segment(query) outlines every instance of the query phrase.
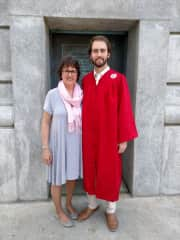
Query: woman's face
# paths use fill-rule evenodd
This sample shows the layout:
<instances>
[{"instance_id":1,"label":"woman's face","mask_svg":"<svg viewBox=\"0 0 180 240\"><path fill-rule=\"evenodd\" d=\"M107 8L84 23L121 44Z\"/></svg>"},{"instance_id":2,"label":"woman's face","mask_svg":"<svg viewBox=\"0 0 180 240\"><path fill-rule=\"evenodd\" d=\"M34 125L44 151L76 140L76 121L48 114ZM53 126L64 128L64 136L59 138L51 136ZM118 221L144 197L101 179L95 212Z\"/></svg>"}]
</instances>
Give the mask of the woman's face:
<instances>
[{"instance_id":1,"label":"woman's face","mask_svg":"<svg viewBox=\"0 0 180 240\"><path fill-rule=\"evenodd\" d=\"M76 68L72 66L64 66L62 70L62 80L63 82L66 87L74 87L75 83L76 83L78 74Z\"/></svg>"}]
</instances>

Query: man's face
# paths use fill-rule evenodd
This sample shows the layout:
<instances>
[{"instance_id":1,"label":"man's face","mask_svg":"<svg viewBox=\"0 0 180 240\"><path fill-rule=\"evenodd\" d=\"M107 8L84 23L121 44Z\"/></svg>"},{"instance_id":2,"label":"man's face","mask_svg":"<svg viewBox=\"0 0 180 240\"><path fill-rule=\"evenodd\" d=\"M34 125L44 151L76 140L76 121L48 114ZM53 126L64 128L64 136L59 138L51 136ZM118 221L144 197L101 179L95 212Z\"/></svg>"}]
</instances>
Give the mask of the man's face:
<instances>
[{"instance_id":1,"label":"man's face","mask_svg":"<svg viewBox=\"0 0 180 240\"><path fill-rule=\"evenodd\" d=\"M103 41L94 41L92 45L91 54L90 53L90 58L92 62L96 68L100 68L107 65L107 61L110 55L110 53L108 53L108 51L106 43Z\"/></svg>"}]
</instances>

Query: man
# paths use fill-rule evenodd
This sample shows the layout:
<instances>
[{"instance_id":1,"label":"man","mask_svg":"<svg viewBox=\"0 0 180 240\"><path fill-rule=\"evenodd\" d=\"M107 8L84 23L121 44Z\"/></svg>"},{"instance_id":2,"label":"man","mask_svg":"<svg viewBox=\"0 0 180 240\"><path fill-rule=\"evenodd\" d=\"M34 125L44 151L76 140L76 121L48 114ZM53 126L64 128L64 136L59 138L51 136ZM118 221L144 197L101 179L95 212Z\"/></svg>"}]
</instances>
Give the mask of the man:
<instances>
[{"instance_id":1,"label":"man","mask_svg":"<svg viewBox=\"0 0 180 240\"><path fill-rule=\"evenodd\" d=\"M105 215L108 228L112 231L116 231L118 227L118 220L116 214L116 203L119 198L119 193L122 176L121 155L125 150L127 146L127 142L137 137L137 132L131 107L130 98L125 76L116 71L110 69L107 62L110 57L111 51L111 45L108 39L103 36L94 36L90 42L89 53L90 59L94 66L94 70L86 75L83 79L83 103L82 114L83 148L83 164L84 188L88 196L88 207L81 212L79 216L79 221L82 221L90 217L99 207L96 201L96 198L106 200L107 202L107 207Z\"/></svg>"}]
</instances>

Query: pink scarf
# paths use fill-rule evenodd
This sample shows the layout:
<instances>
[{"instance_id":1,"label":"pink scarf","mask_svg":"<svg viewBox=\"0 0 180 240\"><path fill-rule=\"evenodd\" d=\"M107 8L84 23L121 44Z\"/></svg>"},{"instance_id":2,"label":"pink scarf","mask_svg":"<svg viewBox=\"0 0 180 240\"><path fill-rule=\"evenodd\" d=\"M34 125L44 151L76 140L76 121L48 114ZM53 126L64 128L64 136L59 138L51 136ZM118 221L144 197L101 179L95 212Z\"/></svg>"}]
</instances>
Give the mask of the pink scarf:
<instances>
[{"instance_id":1,"label":"pink scarf","mask_svg":"<svg viewBox=\"0 0 180 240\"><path fill-rule=\"evenodd\" d=\"M82 91L79 85L76 82L73 93L73 97L71 97L66 88L62 80L60 82L59 80L58 88L60 95L61 96L68 114L68 130L69 132L73 132L79 130L81 130L81 107L82 95Z\"/></svg>"}]
</instances>

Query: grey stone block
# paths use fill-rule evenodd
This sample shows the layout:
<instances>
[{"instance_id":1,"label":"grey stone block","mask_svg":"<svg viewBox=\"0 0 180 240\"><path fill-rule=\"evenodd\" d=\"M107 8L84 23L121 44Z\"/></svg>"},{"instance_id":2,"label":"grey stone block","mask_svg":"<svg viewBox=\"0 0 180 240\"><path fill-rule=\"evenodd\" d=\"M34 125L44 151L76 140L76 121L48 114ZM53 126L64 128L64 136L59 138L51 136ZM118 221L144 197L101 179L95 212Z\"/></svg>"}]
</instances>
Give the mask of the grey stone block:
<instances>
[{"instance_id":1,"label":"grey stone block","mask_svg":"<svg viewBox=\"0 0 180 240\"><path fill-rule=\"evenodd\" d=\"M53 1L47 1L45 2L41 0L37 2L37 1L32 0L27 2L28 1L14 1L10 0L10 11L13 15L28 14L33 14L49 16L70 17L77 17L84 16L85 18L90 17L97 16L97 11L98 13L98 17L105 16L110 16L113 14L119 16L119 15L123 15L124 11L126 14L132 9L133 5L132 1L120 1L116 0L112 2L107 0L106 4L106 8L102 8L102 3L101 1L97 1L92 4L92 2L79 0L81 1L67 1L65 2L61 0L57 1L51 0Z\"/></svg>"},{"instance_id":2,"label":"grey stone block","mask_svg":"<svg viewBox=\"0 0 180 240\"><path fill-rule=\"evenodd\" d=\"M40 3L41 1L32 0L28 1L20 0L12 1L14 0L9 0L9 13L12 15L25 15L23 16L30 15L42 15L42 11L40 11ZM44 5L46 5L48 1L46 3L44 0ZM42 3L43 5L43 2Z\"/></svg>"},{"instance_id":3,"label":"grey stone block","mask_svg":"<svg viewBox=\"0 0 180 240\"><path fill-rule=\"evenodd\" d=\"M174 1L172 5L173 9L173 14L171 18L171 21L170 32L179 33L180 31L180 1L176 0L177 1Z\"/></svg>"},{"instance_id":4,"label":"grey stone block","mask_svg":"<svg viewBox=\"0 0 180 240\"><path fill-rule=\"evenodd\" d=\"M170 23L170 32L173 33L174 32L175 33L179 33L180 31L180 17L176 18L173 18Z\"/></svg>"},{"instance_id":5,"label":"grey stone block","mask_svg":"<svg viewBox=\"0 0 180 240\"><path fill-rule=\"evenodd\" d=\"M10 25L10 19L9 15L3 14L1 14L0 17L0 27L9 27Z\"/></svg>"},{"instance_id":6,"label":"grey stone block","mask_svg":"<svg viewBox=\"0 0 180 240\"><path fill-rule=\"evenodd\" d=\"M13 80L13 90L15 102L15 125L16 155L18 190L19 198L25 200L46 199L48 196L48 191L46 181L46 169L41 160L40 122L45 94L49 80L47 76L48 53L48 49L46 45L47 35L45 24L43 18L33 17L15 17L12 19L11 32L12 68Z\"/></svg>"},{"instance_id":7,"label":"grey stone block","mask_svg":"<svg viewBox=\"0 0 180 240\"><path fill-rule=\"evenodd\" d=\"M166 105L169 105L180 106L180 84L176 84L178 85L168 85L166 89Z\"/></svg>"},{"instance_id":8,"label":"grey stone block","mask_svg":"<svg viewBox=\"0 0 180 240\"><path fill-rule=\"evenodd\" d=\"M78 2L70 1L65 3L67 4L60 4L56 1L54 0L50 2L48 2L45 6L41 1L40 7L43 13L45 13L50 16L69 17L99 18L111 18L122 18L128 15L129 15L130 12L134 15L132 11L133 7L133 2L131 1L124 1L126 0L118 1L119 0L111 1L106 1L105 3L101 1L96 1L93 3L87 0L85 1L76 1ZM107 6L102 8L102 4L103 5Z\"/></svg>"},{"instance_id":9,"label":"grey stone block","mask_svg":"<svg viewBox=\"0 0 180 240\"><path fill-rule=\"evenodd\" d=\"M54 0L48 1L41 0L37 1L33 0L29 1L17 0L10 0L9 6L11 15L36 15L43 16L66 17L98 18L127 19L148 19L152 18L159 19L169 19L173 12L173 6L172 1L168 0L158 0L160 1L152 0L151 1L145 0L140 0L136 1L128 0L101 1L103 0L93 2L88 0L70 1Z\"/></svg>"},{"instance_id":10,"label":"grey stone block","mask_svg":"<svg viewBox=\"0 0 180 240\"><path fill-rule=\"evenodd\" d=\"M1 55L0 60L0 72L10 72L11 67L10 64L11 66L10 59L10 46L9 29L7 28L3 28L1 29L0 27L0 51Z\"/></svg>"},{"instance_id":11,"label":"grey stone block","mask_svg":"<svg viewBox=\"0 0 180 240\"><path fill-rule=\"evenodd\" d=\"M13 107L11 106L0 106L0 127L12 127L14 123L14 114Z\"/></svg>"},{"instance_id":12,"label":"grey stone block","mask_svg":"<svg viewBox=\"0 0 180 240\"><path fill-rule=\"evenodd\" d=\"M164 142L163 155L163 159L161 169L162 167L161 174L161 186L160 190L162 194L179 194L180 192L180 141L180 126L168 126L166 127L165 128Z\"/></svg>"},{"instance_id":13,"label":"grey stone block","mask_svg":"<svg viewBox=\"0 0 180 240\"><path fill-rule=\"evenodd\" d=\"M128 46L127 61L127 65L126 69L127 73L127 78L131 95L134 113L135 113L136 93L137 77L138 47L138 39L139 29L139 25L138 23L132 28L131 28L128 34ZM129 141L127 151L123 155L123 174L124 180L128 187L131 193L133 190L133 184L134 166L134 162L133 164L134 158L134 143Z\"/></svg>"},{"instance_id":14,"label":"grey stone block","mask_svg":"<svg viewBox=\"0 0 180 240\"><path fill-rule=\"evenodd\" d=\"M0 81L0 106L3 105L12 105L13 103L12 88L12 84L10 83L1 83Z\"/></svg>"},{"instance_id":15,"label":"grey stone block","mask_svg":"<svg viewBox=\"0 0 180 240\"><path fill-rule=\"evenodd\" d=\"M167 81L170 82L180 83L180 34L172 34L174 35L170 35L169 44L169 48L168 65L168 77Z\"/></svg>"},{"instance_id":16,"label":"grey stone block","mask_svg":"<svg viewBox=\"0 0 180 240\"><path fill-rule=\"evenodd\" d=\"M165 111L165 124L169 124L174 125L180 124L180 104L179 106L175 106L171 105L173 106L166 106Z\"/></svg>"},{"instance_id":17,"label":"grey stone block","mask_svg":"<svg viewBox=\"0 0 180 240\"><path fill-rule=\"evenodd\" d=\"M180 1L179 0L175 0L172 5L173 9L173 17L180 17Z\"/></svg>"},{"instance_id":18,"label":"grey stone block","mask_svg":"<svg viewBox=\"0 0 180 240\"><path fill-rule=\"evenodd\" d=\"M1 72L0 70L0 83L7 83L12 82L12 76L11 72Z\"/></svg>"},{"instance_id":19,"label":"grey stone block","mask_svg":"<svg viewBox=\"0 0 180 240\"><path fill-rule=\"evenodd\" d=\"M176 124L180 124L180 85L176 84L177 85L172 84L174 85L168 85L166 91L166 99L165 116L165 124L172 124L170 125Z\"/></svg>"},{"instance_id":20,"label":"grey stone block","mask_svg":"<svg viewBox=\"0 0 180 240\"><path fill-rule=\"evenodd\" d=\"M163 19L163 18L167 20L168 19L172 16L173 12L174 3L173 5L171 0L150 0L135 0L134 3L134 8L137 15L141 19L159 19L157 20Z\"/></svg>"},{"instance_id":21,"label":"grey stone block","mask_svg":"<svg viewBox=\"0 0 180 240\"><path fill-rule=\"evenodd\" d=\"M9 20L9 16L8 5L9 1L5 0L1 0L0 3L0 27L3 26L9 26L10 22Z\"/></svg>"},{"instance_id":22,"label":"grey stone block","mask_svg":"<svg viewBox=\"0 0 180 240\"><path fill-rule=\"evenodd\" d=\"M17 199L16 171L15 157L14 138L14 129L0 128L0 202L5 202L16 201Z\"/></svg>"},{"instance_id":23,"label":"grey stone block","mask_svg":"<svg viewBox=\"0 0 180 240\"><path fill-rule=\"evenodd\" d=\"M139 196L146 195L159 195L160 179L160 173L162 157L163 138L164 126L165 87L167 75L166 75L169 32L168 22L142 21L139 27L139 36L137 78L136 107L136 115L137 125L139 132L139 137L134 144L134 154L133 195Z\"/></svg>"},{"instance_id":24,"label":"grey stone block","mask_svg":"<svg viewBox=\"0 0 180 240\"><path fill-rule=\"evenodd\" d=\"M8 1L6 0L1 0L0 3L0 15L8 12Z\"/></svg>"}]
</instances>

